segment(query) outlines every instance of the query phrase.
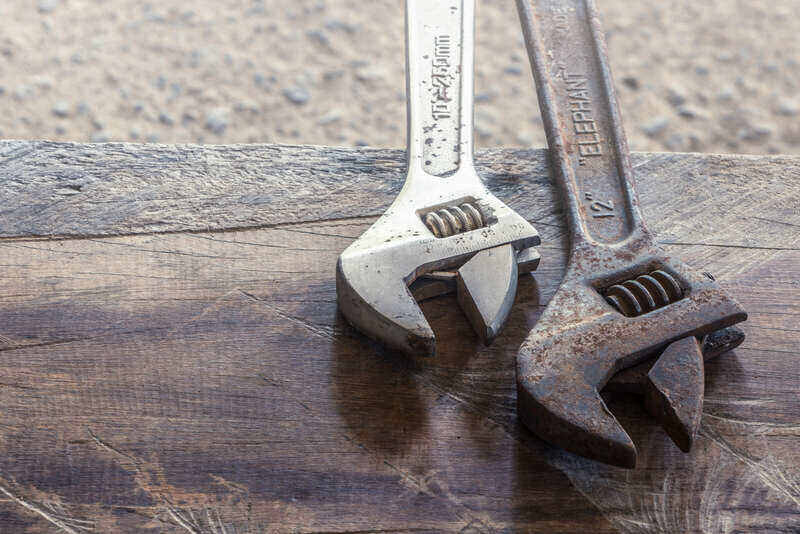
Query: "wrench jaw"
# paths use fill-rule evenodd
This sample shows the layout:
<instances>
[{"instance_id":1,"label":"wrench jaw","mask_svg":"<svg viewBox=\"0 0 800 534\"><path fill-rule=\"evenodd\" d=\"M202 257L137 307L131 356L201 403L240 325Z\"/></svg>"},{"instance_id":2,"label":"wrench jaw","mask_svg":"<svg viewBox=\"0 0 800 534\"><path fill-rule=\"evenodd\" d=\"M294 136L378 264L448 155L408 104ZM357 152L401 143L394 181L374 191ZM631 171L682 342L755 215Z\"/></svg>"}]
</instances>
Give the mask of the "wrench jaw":
<instances>
[{"instance_id":1,"label":"wrench jaw","mask_svg":"<svg viewBox=\"0 0 800 534\"><path fill-rule=\"evenodd\" d=\"M489 345L503 328L516 296L518 276L517 252L509 244L479 252L458 270L457 285L457 298L460 306L483 343Z\"/></svg>"},{"instance_id":2,"label":"wrench jaw","mask_svg":"<svg viewBox=\"0 0 800 534\"><path fill-rule=\"evenodd\" d=\"M414 188L405 188L386 213L357 240L342 253L337 264L337 295L340 309L347 320L356 328L374 339L411 355L434 356L436 347L435 336L408 286L421 276L431 272L464 268L473 274L467 279L468 290L463 296L464 309L475 309L477 316L488 318L484 329L478 331L481 336L490 339L499 331L513 302L516 289L516 259L504 267L514 274L512 283L504 276L481 276L480 271L489 268L499 268L494 258L503 256L489 251L504 250L515 259L516 252L539 244L540 238L533 226L486 190L474 174L474 186L436 195L428 190L428 197L436 200L435 206L456 205L465 198L474 198L484 211L492 214L490 225L444 237L436 237L424 223L421 215L430 211L409 200L416 198ZM526 253L529 262L536 258L536 254Z\"/></svg>"},{"instance_id":3,"label":"wrench jaw","mask_svg":"<svg viewBox=\"0 0 800 534\"><path fill-rule=\"evenodd\" d=\"M419 354L430 356L435 355L435 335L410 291L401 277L385 277L379 286L364 279L368 277L364 266L341 257L337 263L337 272L336 281L338 304L340 310L349 323L372 339L409 354Z\"/></svg>"},{"instance_id":4,"label":"wrench jaw","mask_svg":"<svg viewBox=\"0 0 800 534\"><path fill-rule=\"evenodd\" d=\"M669 345L648 373L645 389L645 407L652 416L657 419L673 441L682 451L688 453L691 448L700 423L704 394L704 363L701 345L696 336L688 336Z\"/></svg>"},{"instance_id":5,"label":"wrench jaw","mask_svg":"<svg viewBox=\"0 0 800 534\"><path fill-rule=\"evenodd\" d=\"M599 346L610 334L605 327L615 318L603 302L594 298L592 287L578 283L566 283L561 286L519 351L517 365L518 415L525 425L545 441L579 455L614 465L630 468L636 466L636 448L631 439L608 409L599 394L602 385L612 373L607 367L607 359L600 357L587 358L586 353ZM582 316L591 318L584 322L570 312L576 310L575 301L582 303L578 307Z\"/></svg>"},{"instance_id":6,"label":"wrench jaw","mask_svg":"<svg viewBox=\"0 0 800 534\"><path fill-rule=\"evenodd\" d=\"M590 258L585 255L573 260L563 283L519 351L517 368L518 412L524 423L544 440L577 454L617 466L632 468L636 462L636 447L600 397L599 392L616 372L637 364L662 348L688 337L701 336L747 319L744 310L713 281L691 270L684 264L652 249L629 263L614 259L614 252L598 247ZM692 381L683 376L685 369L675 362L694 361L679 343L664 352L655 365L656 372L650 374L651 408L664 413L659 419L680 447L689 447L697 425L702 404L702 372ZM685 291L683 299L634 317L625 316L607 302L599 290L637 273L651 272L654 267L673 273ZM585 276L589 265L616 265L618 270L610 269L598 276Z\"/></svg>"}]
</instances>

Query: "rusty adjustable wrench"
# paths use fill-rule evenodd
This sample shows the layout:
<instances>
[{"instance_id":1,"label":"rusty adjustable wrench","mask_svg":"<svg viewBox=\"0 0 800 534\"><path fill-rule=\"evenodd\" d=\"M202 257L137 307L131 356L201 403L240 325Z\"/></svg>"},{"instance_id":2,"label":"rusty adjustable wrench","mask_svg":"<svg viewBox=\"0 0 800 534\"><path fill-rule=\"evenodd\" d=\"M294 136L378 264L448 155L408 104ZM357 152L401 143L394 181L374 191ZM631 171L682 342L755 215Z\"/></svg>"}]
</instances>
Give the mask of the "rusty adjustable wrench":
<instances>
[{"instance_id":1,"label":"rusty adjustable wrench","mask_svg":"<svg viewBox=\"0 0 800 534\"><path fill-rule=\"evenodd\" d=\"M535 256L529 248L540 243L538 233L528 222L489 192L479 178L473 164L473 60L474 0L406 0L408 128L408 171L404 187L386 213L342 253L337 264L337 295L339 307L346 319L362 332L393 347L412 354L432 355L435 351L435 336L408 287L423 276L429 284L413 292L430 296L430 288L440 292L435 273L453 274L458 290L458 300L477 333L486 343L497 335L507 316L516 295L518 264L531 265Z\"/></svg>"},{"instance_id":2,"label":"rusty adjustable wrench","mask_svg":"<svg viewBox=\"0 0 800 534\"><path fill-rule=\"evenodd\" d=\"M664 351L647 374L648 408L683 449L690 447L700 419L703 393L703 357L698 337L747 319L745 311L708 275L698 273L657 246L641 215L600 22L594 0L516 0L536 84L555 177L563 196L571 238L571 253L565 279L519 350L517 366L518 409L521 420L543 439L578 454L623 467L635 467L636 447L598 394L615 373Z\"/></svg>"}]
</instances>

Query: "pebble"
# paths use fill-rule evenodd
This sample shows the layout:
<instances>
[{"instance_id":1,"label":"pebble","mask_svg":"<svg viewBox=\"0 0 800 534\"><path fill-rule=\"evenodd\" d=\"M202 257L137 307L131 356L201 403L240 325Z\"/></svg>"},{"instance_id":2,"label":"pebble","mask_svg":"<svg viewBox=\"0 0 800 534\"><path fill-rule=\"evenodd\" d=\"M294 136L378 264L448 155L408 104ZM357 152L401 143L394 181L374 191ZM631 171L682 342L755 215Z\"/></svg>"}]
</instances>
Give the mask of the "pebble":
<instances>
[{"instance_id":1,"label":"pebble","mask_svg":"<svg viewBox=\"0 0 800 534\"><path fill-rule=\"evenodd\" d=\"M636 90L640 89L640 83L637 77L631 76L627 76L622 79L623 84L631 89Z\"/></svg>"},{"instance_id":2,"label":"pebble","mask_svg":"<svg viewBox=\"0 0 800 534\"><path fill-rule=\"evenodd\" d=\"M718 94L718 99L722 101L727 101L732 99L734 95L734 90L730 87L726 87L722 89L721 89L719 93Z\"/></svg>"},{"instance_id":3,"label":"pebble","mask_svg":"<svg viewBox=\"0 0 800 534\"><path fill-rule=\"evenodd\" d=\"M682 117L689 119L693 119L698 116L698 112L693 108L689 106L681 105L677 110L678 114Z\"/></svg>"},{"instance_id":4,"label":"pebble","mask_svg":"<svg viewBox=\"0 0 800 534\"><path fill-rule=\"evenodd\" d=\"M665 147L670 151L675 152L682 151L684 150L685 142L684 137L681 135L676 133L669 136L668 139L664 143Z\"/></svg>"},{"instance_id":5,"label":"pebble","mask_svg":"<svg viewBox=\"0 0 800 534\"><path fill-rule=\"evenodd\" d=\"M490 93L479 93L475 95L474 100L477 103L489 102L493 100L494 96Z\"/></svg>"},{"instance_id":6,"label":"pebble","mask_svg":"<svg viewBox=\"0 0 800 534\"><path fill-rule=\"evenodd\" d=\"M323 126L331 124L337 122L341 119L341 113L335 110L331 110L320 118L317 122L317 124Z\"/></svg>"},{"instance_id":7,"label":"pebble","mask_svg":"<svg viewBox=\"0 0 800 534\"><path fill-rule=\"evenodd\" d=\"M260 15L266 13L266 8L262 2L258 1L248 9L247 14L252 15Z\"/></svg>"},{"instance_id":8,"label":"pebble","mask_svg":"<svg viewBox=\"0 0 800 534\"><path fill-rule=\"evenodd\" d=\"M208 111L206 115L205 126L206 129L218 135L223 134L228 125L228 111L224 108L215 108Z\"/></svg>"},{"instance_id":9,"label":"pebble","mask_svg":"<svg viewBox=\"0 0 800 534\"><path fill-rule=\"evenodd\" d=\"M174 123L174 119L167 113L163 112L159 114L159 122L167 126L172 126Z\"/></svg>"},{"instance_id":10,"label":"pebble","mask_svg":"<svg viewBox=\"0 0 800 534\"><path fill-rule=\"evenodd\" d=\"M284 89L283 93L286 98L292 103L297 105L301 105L305 104L310 100L311 96L309 92L305 87L301 86L295 86L288 88Z\"/></svg>"},{"instance_id":11,"label":"pebble","mask_svg":"<svg viewBox=\"0 0 800 534\"><path fill-rule=\"evenodd\" d=\"M356 71L354 75L357 80L363 82L371 82L376 80L380 78L381 76L380 72L373 68L366 67L360 69Z\"/></svg>"},{"instance_id":12,"label":"pebble","mask_svg":"<svg viewBox=\"0 0 800 534\"><path fill-rule=\"evenodd\" d=\"M790 100L783 100L779 102L778 109L778 114L786 116L793 116L797 115L800 111L800 107L796 101Z\"/></svg>"},{"instance_id":13,"label":"pebble","mask_svg":"<svg viewBox=\"0 0 800 534\"><path fill-rule=\"evenodd\" d=\"M504 71L507 74L514 75L518 76L522 74L522 68L516 65L512 65L505 68Z\"/></svg>"},{"instance_id":14,"label":"pebble","mask_svg":"<svg viewBox=\"0 0 800 534\"><path fill-rule=\"evenodd\" d=\"M324 46L328 46L330 43L330 41L326 34L321 30L309 30L305 33L309 39L318 43Z\"/></svg>"},{"instance_id":15,"label":"pebble","mask_svg":"<svg viewBox=\"0 0 800 534\"><path fill-rule=\"evenodd\" d=\"M669 125L669 119L666 117L658 117L643 125L641 128L644 134L650 137L655 137L662 133Z\"/></svg>"},{"instance_id":16,"label":"pebble","mask_svg":"<svg viewBox=\"0 0 800 534\"><path fill-rule=\"evenodd\" d=\"M325 28L332 31L337 31L341 30L351 34L355 32L357 28L351 24L338 19L330 19L325 24Z\"/></svg>"},{"instance_id":17,"label":"pebble","mask_svg":"<svg viewBox=\"0 0 800 534\"><path fill-rule=\"evenodd\" d=\"M668 90L667 101L672 105L676 107L681 106L686 102L686 97L684 93L681 89L673 87Z\"/></svg>"},{"instance_id":18,"label":"pebble","mask_svg":"<svg viewBox=\"0 0 800 534\"><path fill-rule=\"evenodd\" d=\"M529 147L534 145L535 140L534 135L530 132L523 132L518 134L516 140L518 144L524 147Z\"/></svg>"},{"instance_id":19,"label":"pebble","mask_svg":"<svg viewBox=\"0 0 800 534\"><path fill-rule=\"evenodd\" d=\"M23 84L19 86L14 90L14 98L18 100L25 100L33 96L34 92L34 89L31 85Z\"/></svg>"},{"instance_id":20,"label":"pebble","mask_svg":"<svg viewBox=\"0 0 800 534\"><path fill-rule=\"evenodd\" d=\"M54 105L52 109L52 113L56 116L62 118L69 116L70 110L70 104L64 101L59 101Z\"/></svg>"},{"instance_id":21,"label":"pebble","mask_svg":"<svg viewBox=\"0 0 800 534\"><path fill-rule=\"evenodd\" d=\"M754 126L751 126L744 128L737 133L740 140L747 141L758 142L766 139L771 136L772 132L771 128L765 125L758 125Z\"/></svg>"},{"instance_id":22,"label":"pebble","mask_svg":"<svg viewBox=\"0 0 800 534\"><path fill-rule=\"evenodd\" d=\"M59 6L60 0L38 0L37 4L37 8L40 13L49 13L53 11Z\"/></svg>"},{"instance_id":23,"label":"pebble","mask_svg":"<svg viewBox=\"0 0 800 534\"><path fill-rule=\"evenodd\" d=\"M234 109L236 112L240 112L254 114L258 114L260 110L258 102L249 100L243 100L235 104Z\"/></svg>"},{"instance_id":24,"label":"pebble","mask_svg":"<svg viewBox=\"0 0 800 534\"><path fill-rule=\"evenodd\" d=\"M337 79L341 78L345 75L345 71L342 69L337 69L333 70L326 71L323 75L323 79L328 82L337 80Z\"/></svg>"}]
</instances>

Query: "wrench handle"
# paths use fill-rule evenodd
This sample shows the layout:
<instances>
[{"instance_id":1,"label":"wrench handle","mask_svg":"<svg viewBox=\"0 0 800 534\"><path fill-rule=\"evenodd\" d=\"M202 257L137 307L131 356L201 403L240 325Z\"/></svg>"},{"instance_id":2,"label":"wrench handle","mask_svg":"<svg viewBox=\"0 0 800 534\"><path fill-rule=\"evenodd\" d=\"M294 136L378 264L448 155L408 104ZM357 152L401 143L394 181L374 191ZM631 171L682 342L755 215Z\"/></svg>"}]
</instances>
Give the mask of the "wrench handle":
<instances>
[{"instance_id":1,"label":"wrench handle","mask_svg":"<svg viewBox=\"0 0 800 534\"><path fill-rule=\"evenodd\" d=\"M595 245L615 245L637 235L647 234L638 205L628 148L607 56L606 46L595 0L516 0L532 70L535 78L539 102L556 179L562 190L574 246L585 240Z\"/></svg>"},{"instance_id":2,"label":"wrench handle","mask_svg":"<svg viewBox=\"0 0 800 534\"><path fill-rule=\"evenodd\" d=\"M408 151L409 177L446 178L453 176L458 171L473 167L473 66L474 44L474 0L406 0L406 71L408 110ZM458 173L461 178L470 173Z\"/></svg>"}]
</instances>

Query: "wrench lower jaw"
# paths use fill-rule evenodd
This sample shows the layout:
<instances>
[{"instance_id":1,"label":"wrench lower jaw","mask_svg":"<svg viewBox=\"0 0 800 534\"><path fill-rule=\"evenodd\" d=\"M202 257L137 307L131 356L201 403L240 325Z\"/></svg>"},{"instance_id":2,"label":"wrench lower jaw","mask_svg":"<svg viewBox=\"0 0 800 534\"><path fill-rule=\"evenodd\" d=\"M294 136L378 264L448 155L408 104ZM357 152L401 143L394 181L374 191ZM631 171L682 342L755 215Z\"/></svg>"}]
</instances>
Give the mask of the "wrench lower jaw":
<instances>
[{"instance_id":1,"label":"wrench lower jaw","mask_svg":"<svg viewBox=\"0 0 800 534\"><path fill-rule=\"evenodd\" d=\"M676 445L684 452L689 452L700 424L704 394L704 372L703 355L699 341L693 335L671 343L648 372L645 395L645 408L661 425Z\"/></svg>"},{"instance_id":2,"label":"wrench lower jaw","mask_svg":"<svg viewBox=\"0 0 800 534\"><path fill-rule=\"evenodd\" d=\"M336 281L338 306L346 320L354 327L374 340L411 355L434 356L436 349L436 341L434 333L404 281L399 277L387 277L381 285L350 282L359 281L355 272L346 273L341 260L337 264L337 274ZM372 303L389 304L379 310Z\"/></svg>"},{"instance_id":3,"label":"wrench lower jaw","mask_svg":"<svg viewBox=\"0 0 800 534\"><path fill-rule=\"evenodd\" d=\"M518 414L524 425L545 441L575 454L615 466L632 469L636 466L637 451L633 442L608 409L597 391L587 388L579 392L574 390L567 396L552 395L552 385L518 380ZM599 416L590 419L590 425L582 424L588 420L583 416L587 406L603 406Z\"/></svg>"}]
</instances>

